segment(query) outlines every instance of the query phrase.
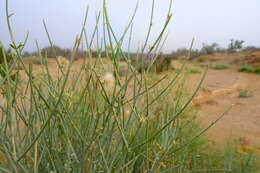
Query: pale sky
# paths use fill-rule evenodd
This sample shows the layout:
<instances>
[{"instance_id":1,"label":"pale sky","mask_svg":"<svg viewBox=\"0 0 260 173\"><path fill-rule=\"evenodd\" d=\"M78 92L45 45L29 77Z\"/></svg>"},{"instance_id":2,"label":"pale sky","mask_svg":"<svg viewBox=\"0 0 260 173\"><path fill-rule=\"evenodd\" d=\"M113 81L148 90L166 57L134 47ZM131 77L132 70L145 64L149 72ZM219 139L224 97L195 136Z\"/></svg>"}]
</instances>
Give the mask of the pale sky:
<instances>
[{"instance_id":1,"label":"pale sky","mask_svg":"<svg viewBox=\"0 0 260 173\"><path fill-rule=\"evenodd\" d=\"M185 47L189 47L192 38L196 37L195 48L200 48L203 42L208 43L216 42L225 48L231 38L244 40L246 45L252 45L260 47L260 0L173 0L173 7L172 9L173 17L168 28L169 35L163 51L169 52L178 48ZM9 0L10 12L15 14L11 19L15 37L18 42L24 40L27 31L29 31L29 41L26 47L27 50L36 50L35 40L38 40L41 47L48 45L47 37L45 33L42 20L45 19L54 44L68 48L72 47L75 36L79 33L84 17L87 6L89 6L89 13L87 25L87 31L92 32L95 21L95 15L102 6L102 0ZM131 14L134 10L137 0L107 0L108 12L114 29L117 35L121 34L125 27ZM152 0L140 0L139 8L136 15L133 32L132 48L135 49L139 44L143 43L149 23L151 4ZM155 0L155 10L153 30L151 40L152 42L160 30L164 21L168 8L169 0ZM6 23L5 12L5 0L0 0L0 39L6 46L9 42L9 37Z\"/></svg>"}]
</instances>

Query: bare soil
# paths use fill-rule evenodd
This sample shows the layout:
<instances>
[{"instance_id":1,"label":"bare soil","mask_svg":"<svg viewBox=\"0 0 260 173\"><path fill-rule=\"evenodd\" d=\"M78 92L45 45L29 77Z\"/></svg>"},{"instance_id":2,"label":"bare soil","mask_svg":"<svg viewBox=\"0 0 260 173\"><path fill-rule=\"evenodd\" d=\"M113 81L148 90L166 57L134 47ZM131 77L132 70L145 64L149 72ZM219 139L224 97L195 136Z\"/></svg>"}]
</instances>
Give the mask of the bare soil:
<instances>
[{"instance_id":1,"label":"bare soil","mask_svg":"<svg viewBox=\"0 0 260 173\"><path fill-rule=\"evenodd\" d=\"M260 65L260 51L256 52L246 52L231 54L216 54L208 57L206 63L222 63L229 64L230 68L223 70L216 70L210 69L204 81L199 95L192 101L198 109L198 114L203 126L207 126L226 110L231 106L232 106L231 110L215 125L206 132L209 138L218 143L222 144L229 140L238 140L249 145L253 145L260 146L260 75L249 73L245 73L237 72L240 65L248 64L256 67ZM200 74L193 74L190 78L190 88L193 89L201 76ZM239 92L242 90L252 93L252 97L239 97ZM197 63L196 60L193 64ZM211 62L213 58L214 62Z\"/></svg>"}]
</instances>

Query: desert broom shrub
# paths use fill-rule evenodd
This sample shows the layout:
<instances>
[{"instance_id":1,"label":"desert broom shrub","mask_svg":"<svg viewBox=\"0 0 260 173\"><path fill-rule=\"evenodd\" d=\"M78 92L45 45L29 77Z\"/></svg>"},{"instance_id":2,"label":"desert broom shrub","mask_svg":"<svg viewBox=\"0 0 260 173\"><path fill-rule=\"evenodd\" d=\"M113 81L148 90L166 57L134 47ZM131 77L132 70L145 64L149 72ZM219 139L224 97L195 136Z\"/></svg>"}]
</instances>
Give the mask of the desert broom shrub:
<instances>
[{"instance_id":1,"label":"desert broom shrub","mask_svg":"<svg viewBox=\"0 0 260 173\"><path fill-rule=\"evenodd\" d=\"M57 62L58 75L53 75L48 64L47 55L39 49L38 53L41 58L42 65L36 69L32 61L27 65L22 61L22 50L15 42L11 26L7 0L6 5L7 21L13 49L15 53L15 60L20 63L23 70L22 80L10 80L10 73L6 73L3 80L7 81L5 86L6 92L1 94L0 117L0 171L7 173L50 172L54 173L63 172L67 173L74 172L194 172L209 172L213 170L230 172L235 168L239 168L237 164L225 166L223 162L224 156L215 154L211 151L207 151L209 142L201 135L221 118L224 114L205 129L201 129L196 121L196 115L188 105L197 93L202 82L205 77L205 73L191 97L185 94L182 84L186 77L182 75L183 67L173 76L164 75L159 77L148 73L137 74L128 61L129 70L133 72L122 80L119 74L119 57L124 57L127 61L128 56L122 52L121 45L131 24L130 23L120 40L115 35L111 25L106 7L106 3L104 0L103 13L104 32L109 38L105 42L109 43L112 49L106 52L112 63L114 70L112 83L114 87L110 93L106 90L106 84L102 78L102 74L98 66L106 67L100 58L93 63L86 61L76 70L77 76L72 73L74 57L79 47L80 40L89 40L85 34L86 15L81 33L75 42L70 63L66 64L66 69ZM171 17L169 9L161 34L148 53L155 57L158 48L161 43L160 40ZM239 164L254 165L255 160L240 160ZM44 26L51 45L53 44L45 22ZM10 72L13 66L5 65L6 72ZM43 73L34 78L35 70L39 70ZM149 75L153 75L157 80L149 81ZM87 50L91 50L92 43L87 45ZM147 72L153 66L150 62ZM94 31L92 38L99 32ZM249 170L241 170L236 172L244 172ZM97 27L99 22L99 17L97 17ZM7 60L3 50L4 60ZM179 92L172 92L177 88Z\"/></svg>"}]
</instances>

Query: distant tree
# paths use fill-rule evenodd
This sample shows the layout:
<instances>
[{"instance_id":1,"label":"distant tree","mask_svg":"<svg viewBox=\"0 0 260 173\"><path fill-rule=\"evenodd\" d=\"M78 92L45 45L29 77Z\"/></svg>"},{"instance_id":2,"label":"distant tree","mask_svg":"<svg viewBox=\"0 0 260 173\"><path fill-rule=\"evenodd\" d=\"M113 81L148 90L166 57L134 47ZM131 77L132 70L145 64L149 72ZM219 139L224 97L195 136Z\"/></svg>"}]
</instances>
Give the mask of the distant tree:
<instances>
[{"instance_id":1,"label":"distant tree","mask_svg":"<svg viewBox=\"0 0 260 173\"><path fill-rule=\"evenodd\" d=\"M201 53L198 49L194 49L190 50L186 48L180 48L175 51L172 51L171 54L166 55L172 58L172 59L176 59L180 57L185 57L183 56L188 57L190 54L190 57L188 58L192 59L197 57L201 55Z\"/></svg>"},{"instance_id":2,"label":"distant tree","mask_svg":"<svg viewBox=\"0 0 260 173\"><path fill-rule=\"evenodd\" d=\"M217 52L218 49L219 51L219 45L217 43L213 43L210 45L203 43L203 45L201 51L202 54L212 54Z\"/></svg>"},{"instance_id":3,"label":"distant tree","mask_svg":"<svg viewBox=\"0 0 260 173\"><path fill-rule=\"evenodd\" d=\"M59 46L55 45L53 47L49 46L45 47L41 50L42 53L47 54L47 56L51 58L55 58L57 56L63 56L62 53L63 51L62 50Z\"/></svg>"},{"instance_id":4,"label":"distant tree","mask_svg":"<svg viewBox=\"0 0 260 173\"><path fill-rule=\"evenodd\" d=\"M242 49L243 47L243 45L244 41L242 40L236 40L232 39L231 38L230 43L228 46L228 52L232 52L230 53L235 52L236 52Z\"/></svg>"},{"instance_id":5,"label":"distant tree","mask_svg":"<svg viewBox=\"0 0 260 173\"><path fill-rule=\"evenodd\" d=\"M172 58L175 59L176 59L181 56L188 56L189 52L190 51L186 48L181 48L177 49L177 50L172 52L171 55Z\"/></svg>"}]
</instances>

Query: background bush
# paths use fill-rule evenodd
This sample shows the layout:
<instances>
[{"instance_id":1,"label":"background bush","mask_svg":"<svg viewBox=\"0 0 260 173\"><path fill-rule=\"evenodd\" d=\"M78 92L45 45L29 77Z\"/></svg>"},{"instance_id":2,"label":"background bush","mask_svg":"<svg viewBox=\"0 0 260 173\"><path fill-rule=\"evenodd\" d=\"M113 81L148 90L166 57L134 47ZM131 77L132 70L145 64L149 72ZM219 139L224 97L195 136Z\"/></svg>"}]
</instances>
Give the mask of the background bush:
<instances>
[{"instance_id":1,"label":"background bush","mask_svg":"<svg viewBox=\"0 0 260 173\"><path fill-rule=\"evenodd\" d=\"M150 66L150 72L155 72L157 73L169 70L171 66L171 62L172 58L168 56L164 56L161 54L160 54L154 58L149 58L152 56L148 57L146 55L144 58L140 58L136 57L131 60L132 64L138 72L143 72L147 71Z\"/></svg>"}]
</instances>

